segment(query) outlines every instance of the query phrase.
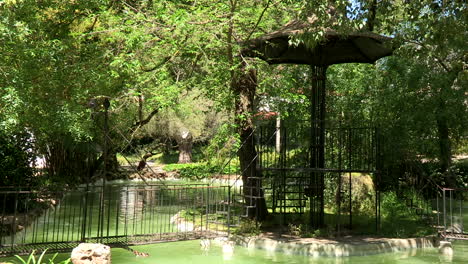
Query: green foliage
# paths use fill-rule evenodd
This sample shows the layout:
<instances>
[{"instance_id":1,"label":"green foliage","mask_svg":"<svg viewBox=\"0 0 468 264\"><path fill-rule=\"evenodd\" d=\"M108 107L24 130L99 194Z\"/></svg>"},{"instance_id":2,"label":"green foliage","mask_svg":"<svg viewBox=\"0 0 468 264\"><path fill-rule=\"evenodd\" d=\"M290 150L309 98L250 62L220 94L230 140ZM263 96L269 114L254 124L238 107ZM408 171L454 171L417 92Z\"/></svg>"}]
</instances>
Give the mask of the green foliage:
<instances>
[{"instance_id":1,"label":"green foliage","mask_svg":"<svg viewBox=\"0 0 468 264\"><path fill-rule=\"evenodd\" d=\"M25 186L33 184L37 181L37 177L34 177L35 170L31 166L35 161L35 156L33 152L33 142L30 134L25 131L13 134L0 130L0 170L1 174L0 179L0 186Z\"/></svg>"},{"instance_id":2,"label":"green foliage","mask_svg":"<svg viewBox=\"0 0 468 264\"><path fill-rule=\"evenodd\" d=\"M343 207L348 208L349 203L351 198L352 204L352 211L354 215L357 215L373 217L375 213L375 196L376 194L373 181L370 175L358 173L352 173L351 178L351 187L352 185L351 197L349 195L350 175L346 174L341 175L341 185L342 191L341 198L342 214L343 212ZM330 205L329 209L336 213L338 209L337 206L337 188L325 188L325 196L326 202ZM336 186L338 185L336 177L327 177L327 186Z\"/></svg>"},{"instance_id":3,"label":"green foliage","mask_svg":"<svg viewBox=\"0 0 468 264\"><path fill-rule=\"evenodd\" d=\"M211 164L206 162L198 162L200 163L178 164L169 164L162 168L166 171L177 171L181 178L198 180L203 179L209 178L212 176L220 174L232 174L236 173L239 169L238 165L234 166L235 165L224 167L220 165Z\"/></svg>"},{"instance_id":4,"label":"green foliage","mask_svg":"<svg viewBox=\"0 0 468 264\"><path fill-rule=\"evenodd\" d=\"M303 228L304 228L302 224L296 225L292 223L288 223L288 230L289 234L293 235L294 236L302 236L303 232Z\"/></svg>"},{"instance_id":5,"label":"green foliage","mask_svg":"<svg viewBox=\"0 0 468 264\"><path fill-rule=\"evenodd\" d=\"M448 172L451 173L456 181L457 187L460 188L468 188L468 159L464 159L460 160L457 160L453 162ZM422 169L420 177L428 177L434 182L441 186L446 186L445 178L442 171L441 172L440 164L434 161L426 162L421 165Z\"/></svg>"},{"instance_id":6,"label":"green foliage","mask_svg":"<svg viewBox=\"0 0 468 264\"><path fill-rule=\"evenodd\" d=\"M219 125L225 118L223 114L213 111L213 102L207 99L200 90L192 90L190 91L181 93L177 100L177 105L166 109L162 109L161 111L155 119L143 129L143 134L149 135L155 137L167 138L179 141L181 134L186 131L190 133L193 139L193 142L200 142L209 140L217 129Z\"/></svg>"},{"instance_id":7,"label":"green foliage","mask_svg":"<svg viewBox=\"0 0 468 264\"><path fill-rule=\"evenodd\" d=\"M315 238L324 237L331 238L335 236L337 231L333 228L335 227L327 226L322 228L316 229L315 230L304 224L298 224L288 223L288 233L294 236L306 238Z\"/></svg>"},{"instance_id":8,"label":"green foliage","mask_svg":"<svg viewBox=\"0 0 468 264\"><path fill-rule=\"evenodd\" d=\"M234 99L229 87L242 58L238 56L241 43L277 29L291 20L314 18L317 29L291 39L291 45L303 43L312 48L322 39L324 28L330 28L345 35L352 31L364 31L371 15L372 2L376 3L375 31L395 37L395 57L382 60L374 65L335 65L328 69L327 119L350 125L361 124L382 127L381 133L387 139L384 143L386 172L419 158L442 158L440 144L449 141L454 149L464 150L462 142L466 138L468 119L465 100L467 91L466 51L467 5L462 1L333 1L333 8L330 1L244 1L214 2L210 0L192 1L132 1L126 4L115 1L67 1L49 0L39 1L26 0L22 1L1 1L0 6L0 76L0 130L17 132L26 127L36 137L35 152L48 155L50 161L63 156L62 164L75 164L63 167L61 171L87 170L88 165L72 161L94 159L102 145L102 109L90 107L90 99L111 97L111 136L115 149L127 143L120 138L119 131L131 138L146 135L164 137L184 129L190 130L196 141L205 142L213 138L204 153L210 164L196 172L205 175L232 155L239 143L231 125L217 127L228 116L232 116ZM265 105L293 123L308 118L310 82L308 66L281 65L273 67L255 60L245 60L249 67L258 69L258 87L256 97L259 106ZM159 115L144 132L134 125L149 113L159 109ZM90 156L71 154L78 151L74 145L92 145ZM388 182L396 182L397 173L388 173ZM440 132L445 125L448 136L443 140ZM251 116L243 112L243 122Z\"/></svg>"},{"instance_id":9,"label":"green foliage","mask_svg":"<svg viewBox=\"0 0 468 264\"><path fill-rule=\"evenodd\" d=\"M457 180L457 186L461 187L462 188L468 188L468 159L458 161L454 162L452 166L449 171L455 175L455 179Z\"/></svg>"},{"instance_id":10,"label":"green foliage","mask_svg":"<svg viewBox=\"0 0 468 264\"><path fill-rule=\"evenodd\" d=\"M271 66L263 64L259 64L259 74L258 95L257 97L259 110L266 111L279 112L283 119L291 120L291 124L295 121L299 121L306 119L309 114L310 103L308 99L310 86L310 79L308 75L310 68L303 65L285 65Z\"/></svg>"},{"instance_id":11,"label":"green foliage","mask_svg":"<svg viewBox=\"0 0 468 264\"><path fill-rule=\"evenodd\" d=\"M169 164L163 167L165 171L177 171L181 178L199 180L203 179L208 178L216 174L231 174L235 173L239 170L238 166L231 166L222 168L220 165L215 165L204 162L198 162L200 163L178 164Z\"/></svg>"},{"instance_id":12,"label":"green foliage","mask_svg":"<svg viewBox=\"0 0 468 264\"><path fill-rule=\"evenodd\" d=\"M236 153L240 146L239 139L235 132L235 126L229 123L225 123L219 127L207 146L203 149L204 158L210 162L217 161L222 162L234 157Z\"/></svg>"},{"instance_id":13,"label":"green foliage","mask_svg":"<svg viewBox=\"0 0 468 264\"><path fill-rule=\"evenodd\" d=\"M69 259L60 262L56 262L54 261L58 254L59 253L56 253L49 259L47 261L44 259L47 249L41 253L37 259L36 258L35 254L35 250L32 251L28 257L24 259L16 254L15 257L23 264L55 264L53 263L60 264L67 264L71 262L71 260Z\"/></svg>"},{"instance_id":14,"label":"green foliage","mask_svg":"<svg viewBox=\"0 0 468 264\"><path fill-rule=\"evenodd\" d=\"M434 233L434 230L427 225L416 213L415 211L408 207L403 199L394 192L387 192L382 194L381 201L381 218L382 216L381 231L384 236L399 237L417 237L429 235ZM414 193L410 193L406 197L414 196Z\"/></svg>"},{"instance_id":15,"label":"green foliage","mask_svg":"<svg viewBox=\"0 0 468 264\"><path fill-rule=\"evenodd\" d=\"M240 224L240 226L236 228L233 232L234 234L246 236L256 236L260 234L261 234L262 230L261 229L261 223L251 219L243 219Z\"/></svg>"}]
</instances>

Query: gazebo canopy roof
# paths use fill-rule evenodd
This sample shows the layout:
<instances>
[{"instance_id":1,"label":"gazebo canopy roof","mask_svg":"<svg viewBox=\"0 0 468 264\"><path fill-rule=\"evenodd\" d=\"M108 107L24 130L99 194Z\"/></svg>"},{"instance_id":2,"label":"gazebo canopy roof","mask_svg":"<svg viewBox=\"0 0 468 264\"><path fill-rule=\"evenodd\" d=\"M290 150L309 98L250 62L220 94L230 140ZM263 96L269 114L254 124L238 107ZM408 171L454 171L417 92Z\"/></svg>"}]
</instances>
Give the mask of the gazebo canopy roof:
<instances>
[{"instance_id":1,"label":"gazebo canopy roof","mask_svg":"<svg viewBox=\"0 0 468 264\"><path fill-rule=\"evenodd\" d=\"M341 34L329 28L322 30L324 33L324 40L316 45L312 48L307 47L304 43L297 44L290 44L291 37L307 33L317 32L318 27L312 22L307 22L294 20L279 30L249 41L243 43L242 55L249 57L257 57L266 61L270 64L280 64L284 63L301 64L305 64L319 66L327 66L335 64L356 62L365 63L372 63L382 57L391 55L394 50L386 44L393 38L391 38L370 32L354 32L347 34Z\"/></svg>"}]
</instances>

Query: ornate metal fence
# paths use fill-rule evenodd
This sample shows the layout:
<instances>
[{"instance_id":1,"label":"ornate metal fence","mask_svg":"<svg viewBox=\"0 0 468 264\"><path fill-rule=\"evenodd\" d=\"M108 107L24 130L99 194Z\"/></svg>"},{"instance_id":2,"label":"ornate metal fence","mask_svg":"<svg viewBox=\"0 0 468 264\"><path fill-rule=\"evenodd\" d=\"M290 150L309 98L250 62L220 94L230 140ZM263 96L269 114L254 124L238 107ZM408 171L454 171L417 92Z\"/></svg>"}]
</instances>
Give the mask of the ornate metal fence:
<instances>
[{"instance_id":1,"label":"ornate metal fence","mask_svg":"<svg viewBox=\"0 0 468 264\"><path fill-rule=\"evenodd\" d=\"M184 240L227 235L230 231L231 214L229 186L210 186L206 184L171 185L117 185L86 186L64 193L43 192L14 188L4 188L0 190L1 215L0 222L0 255L7 255L15 253L29 252L32 248L62 250L69 250L81 242L99 242L109 244L139 244L163 241Z\"/></svg>"},{"instance_id":2,"label":"ornate metal fence","mask_svg":"<svg viewBox=\"0 0 468 264\"><path fill-rule=\"evenodd\" d=\"M435 199L436 206L432 206L437 208L437 224L440 236L445 239L468 240L468 188L446 188L438 186L438 193L436 201Z\"/></svg>"},{"instance_id":3,"label":"ornate metal fence","mask_svg":"<svg viewBox=\"0 0 468 264\"><path fill-rule=\"evenodd\" d=\"M314 131L307 122L281 125L280 129L271 124L266 124L258 129L256 135L257 139L258 165L257 169L261 174L265 183L263 184L269 197L271 212L283 214L294 213L304 213L309 206L311 226L319 227L324 225L324 207L331 203L335 208L337 217L336 222L337 226L344 225L351 227L353 222L353 210L360 201L353 201L352 194L356 187L352 183L370 182L371 188L376 226L378 226L380 217L379 206L378 180L381 155L378 129L372 127L360 126L346 126L340 123L324 123L323 139L318 143L310 139ZM317 153L317 148L323 150L323 153ZM320 147L315 146L320 143Z\"/></svg>"}]
</instances>

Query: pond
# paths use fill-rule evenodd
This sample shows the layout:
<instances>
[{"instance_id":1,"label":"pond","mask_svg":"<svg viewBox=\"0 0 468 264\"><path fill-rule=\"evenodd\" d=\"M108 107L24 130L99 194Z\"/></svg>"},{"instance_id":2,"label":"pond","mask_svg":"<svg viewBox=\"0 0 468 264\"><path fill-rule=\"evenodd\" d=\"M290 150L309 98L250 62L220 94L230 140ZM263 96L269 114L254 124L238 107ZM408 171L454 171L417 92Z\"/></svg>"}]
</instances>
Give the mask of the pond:
<instances>
[{"instance_id":1,"label":"pond","mask_svg":"<svg viewBox=\"0 0 468 264\"><path fill-rule=\"evenodd\" d=\"M188 264L220 264L224 263L237 264L254 264L273 263L304 264L308 263L327 264L354 264L379 263L383 264L398 263L406 263L410 264L421 263L452 263L456 264L467 263L468 257L468 242L454 242L454 255L451 261L441 256L435 248L431 249L422 249L366 256L362 256L338 258L331 258L327 257L319 258L292 255L288 255L260 250L254 250L240 247L236 247L233 255L224 254L220 246L212 245L208 251L201 250L198 239L193 241L173 242L162 243L131 247L139 251L149 253L150 257L137 257L128 250L117 248L112 249L112 264L119 264L129 263L144 264L177 264L181 263ZM69 257L69 254L60 254L56 260L63 260ZM5 258L0 261L14 260L14 258ZM19 263L16 259L15 263Z\"/></svg>"}]
</instances>

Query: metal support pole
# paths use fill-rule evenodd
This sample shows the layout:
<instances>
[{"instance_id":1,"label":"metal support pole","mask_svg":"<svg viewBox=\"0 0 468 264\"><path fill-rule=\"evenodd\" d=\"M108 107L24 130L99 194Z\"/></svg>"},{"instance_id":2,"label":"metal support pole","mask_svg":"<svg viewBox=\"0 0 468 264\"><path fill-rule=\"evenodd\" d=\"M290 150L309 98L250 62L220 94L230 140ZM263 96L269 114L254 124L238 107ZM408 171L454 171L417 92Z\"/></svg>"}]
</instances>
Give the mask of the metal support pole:
<instances>
[{"instance_id":1,"label":"metal support pole","mask_svg":"<svg viewBox=\"0 0 468 264\"><path fill-rule=\"evenodd\" d=\"M381 194L380 190L382 167L383 169L383 139L378 128L376 128L375 131L375 142L376 140L375 149L375 153L376 159L375 163L376 177L376 188L375 186L376 192L376 231L380 230L381 220Z\"/></svg>"},{"instance_id":2,"label":"metal support pole","mask_svg":"<svg viewBox=\"0 0 468 264\"><path fill-rule=\"evenodd\" d=\"M231 204L232 206L231 201L231 186L228 186L228 213L227 218L228 232L228 236L230 236L231 219Z\"/></svg>"},{"instance_id":3,"label":"metal support pole","mask_svg":"<svg viewBox=\"0 0 468 264\"><path fill-rule=\"evenodd\" d=\"M349 189L349 229L352 229L352 176L351 172L349 172L349 183L348 181ZM350 170L353 168L352 159L352 148L351 144L352 140L352 131L350 127L348 130L348 169Z\"/></svg>"},{"instance_id":4,"label":"metal support pole","mask_svg":"<svg viewBox=\"0 0 468 264\"><path fill-rule=\"evenodd\" d=\"M447 190L443 189L443 210L444 218L443 216L444 224L444 228L443 233L445 237L446 234L447 227L446 214L446 191Z\"/></svg>"},{"instance_id":5,"label":"metal support pole","mask_svg":"<svg viewBox=\"0 0 468 264\"><path fill-rule=\"evenodd\" d=\"M311 66L312 78L312 86L310 99L311 101L311 155L310 168L323 169L325 164L325 113L326 98L325 87L327 66ZM314 186L310 186L311 190L314 190L312 195L310 197L310 225L315 228L323 226L324 222L324 189L325 185L323 172L312 172L310 175L310 183L315 182Z\"/></svg>"},{"instance_id":6,"label":"metal support pole","mask_svg":"<svg viewBox=\"0 0 468 264\"><path fill-rule=\"evenodd\" d=\"M338 134L338 166L339 170L338 175L338 183L337 204L337 230L338 236L340 236L341 228L341 212L342 192L342 160L343 136L342 127L342 123L341 119L339 123Z\"/></svg>"},{"instance_id":7,"label":"metal support pole","mask_svg":"<svg viewBox=\"0 0 468 264\"><path fill-rule=\"evenodd\" d=\"M450 221L451 233L454 233L453 226L453 212L452 208L453 208L452 202L453 198L453 191L451 190L449 190L449 196L450 212Z\"/></svg>"},{"instance_id":8,"label":"metal support pole","mask_svg":"<svg viewBox=\"0 0 468 264\"><path fill-rule=\"evenodd\" d=\"M462 194L458 195L460 196L460 201L459 214L459 218L461 222L461 231L460 229L461 234L464 234L464 228L463 221L462 212L462 208L463 204L462 203L462 199L463 195Z\"/></svg>"},{"instance_id":9,"label":"metal support pole","mask_svg":"<svg viewBox=\"0 0 468 264\"><path fill-rule=\"evenodd\" d=\"M109 142L108 140L109 136L108 111L110 106L110 102L108 98L105 98L103 103L104 109L104 146L103 148L104 166L103 181L102 186L102 190L100 202L99 217L98 233L101 238L101 243L103 238L104 230L104 220L105 212L104 208L105 198L105 188L107 176L109 169L108 158L108 148Z\"/></svg>"},{"instance_id":10,"label":"metal support pole","mask_svg":"<svg viewBox=\"0 0 468 264\"><path fill-rule=\"evenodd\" d=\"M439 191L438 189L436 195L436 199L437 215L437 226L439 229L440 225L440 211L439 202L439 198L438 193L439 195Z\"/></svg>"}]
</instances>

